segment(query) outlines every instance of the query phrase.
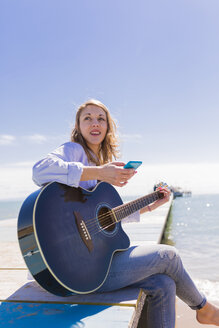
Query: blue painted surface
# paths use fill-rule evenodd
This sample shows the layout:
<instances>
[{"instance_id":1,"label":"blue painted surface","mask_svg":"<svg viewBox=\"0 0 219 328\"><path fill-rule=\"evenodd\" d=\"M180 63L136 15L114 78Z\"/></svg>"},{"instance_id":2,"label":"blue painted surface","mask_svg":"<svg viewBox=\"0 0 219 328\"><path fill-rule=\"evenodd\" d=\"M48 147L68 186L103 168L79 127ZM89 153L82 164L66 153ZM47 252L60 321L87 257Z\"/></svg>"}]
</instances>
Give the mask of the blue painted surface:
<instances>
[{"instance_id":1,"label":"blue painted surface","mask_svg":"<svg viewBox=\"0 0 219 328\"><path fill-rule=\"evenodd\" d=\"M0 328L40 328L49 327L74 328L79 327L94 328L113 328L111 327L127 328L135 309L132 307L106 306L86 305L53 304L31 303L2 302L0 305Z\"/></svg>"}]
</instances>

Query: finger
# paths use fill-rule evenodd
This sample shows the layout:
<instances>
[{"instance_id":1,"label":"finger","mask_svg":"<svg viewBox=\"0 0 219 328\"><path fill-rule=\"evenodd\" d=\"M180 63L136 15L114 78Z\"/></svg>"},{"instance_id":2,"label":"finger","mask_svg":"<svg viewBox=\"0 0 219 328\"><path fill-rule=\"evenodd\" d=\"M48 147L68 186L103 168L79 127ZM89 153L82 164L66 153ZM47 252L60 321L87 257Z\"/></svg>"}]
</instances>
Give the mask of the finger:
<instances>
[{"instance_id":1,"label":"finger","mask_svg":"<svg viewBox=\"0 0 219 328\"><path fill-rule=\"evenodd\" d=\"M162 194L163 194L162 200L163 199L168 199L169 198L169 194L167 192L163 191L158 191Z\"/></svg>"},{"instance_id":2,"label":"finger","mask_svg":"<svg viewBox=\"0 0 219 328\"><path fill-rule=\"evenodd\" d=\"M119 178L118 176L117 182L122 182L123 183L128 181L131 177L129 176L120 176Z\"/></svg>"},{"instance_id":3,"label":"finger","mask_svg":"<svg viewBox=\"0 0 219 328\"><path fill-rule=\"evenodd\" d=\"M133 172L136 170L133 168L124 168L123 172L124 170L124 173Z\"/></svg>"},{"instance_id":4,"label":"finger","mask_svg":"<svg viewBox=\"0 0 219 328\"><path fill-rule=\"evenodd\" d=\"M121 177L120 175L120 180L123 181L131 179L133 176L134 175L122 175Z\"/></svg>"},{"instance_id":5,"label":"finger","mask_svg":"<svg viewBox=\"0 0 219 328\"><path fill-rule=\"evenodd\" d=\"M138 172L134 170L136 169L125 169L121 171L121 175L129 177L134 175L136 173L134 172Z\"/></svg>"},{"instance_id":6,"label":"finger","mask_svg":"<svg viewBox=\"0 0 219 328\"><path fill-rule=\"evenodd\" d=\"M169 193L165 192L163 193L164 195L164 197L169 197Z\"/></svg>"},{"instance_id":7,"label":"finger","mask_svg":"<svg viewBox=\"0 0 219 328\"><path fill-rule=\"evenodd\" d=\"M121 167L125 166L125 163L123 162L112 162L111 164L118 166L123 166Z\"/></svg>"},{"instance_id":8,"label":"finger","mask_svg":"<svg viewBox=\"0 0 219 328\"><path fill-rule=\"evenodd\" d=\"M121 187L125 186L125 185L129 182L125 181L127 182L118 182L112 184L119 187Z\"/></svg>"}]
</instances>

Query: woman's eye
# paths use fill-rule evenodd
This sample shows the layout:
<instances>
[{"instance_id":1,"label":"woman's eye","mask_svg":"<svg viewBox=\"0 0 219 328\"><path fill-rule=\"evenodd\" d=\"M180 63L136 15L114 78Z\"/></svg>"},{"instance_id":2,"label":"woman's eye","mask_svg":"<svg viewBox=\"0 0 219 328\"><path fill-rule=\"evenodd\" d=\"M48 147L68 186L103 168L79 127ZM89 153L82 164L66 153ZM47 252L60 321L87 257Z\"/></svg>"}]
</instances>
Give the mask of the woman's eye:
<instances>
[{"instance_id":1,"label":"woman's eye","mask_svg":"<svg viewBox=\"0 0 219 328\"><path fill-rule=\"evenodd\" d=\"M86 121L92 121L92 118L89 116L88 116L83 119ZM101 117L97 118L97 119L99 122L104 121L105 121L105 118Z\"/></svg>"}]
</instances>

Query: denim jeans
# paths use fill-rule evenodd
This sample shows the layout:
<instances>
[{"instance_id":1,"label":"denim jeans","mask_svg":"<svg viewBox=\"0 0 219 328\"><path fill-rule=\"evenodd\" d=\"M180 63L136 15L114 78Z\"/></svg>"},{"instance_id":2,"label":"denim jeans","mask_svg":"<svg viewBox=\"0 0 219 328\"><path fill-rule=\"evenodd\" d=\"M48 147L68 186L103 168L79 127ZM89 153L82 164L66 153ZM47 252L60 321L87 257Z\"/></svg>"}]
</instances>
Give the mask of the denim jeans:
<instances>
[{"instance_id":1,"label":"denim jeans","mask_svg":"<svg viewBox=\"0 0 219 328\"><path fill-rule=\"evenodd\" d=\"M206 302L206 298L199 292L194 283L184 268L180 257L177 250L171 246L159 244L159 245L140 246L130 247L127 251L117 252L114 254L109 273L107 279L98 291L101 292L111 291L126 287L139 287L146 291L148 298L148 312L147 325L151 328L175 328L175 297L176 295L193 309L198 309L204 306Z\"/></svg>"}]
</instances>

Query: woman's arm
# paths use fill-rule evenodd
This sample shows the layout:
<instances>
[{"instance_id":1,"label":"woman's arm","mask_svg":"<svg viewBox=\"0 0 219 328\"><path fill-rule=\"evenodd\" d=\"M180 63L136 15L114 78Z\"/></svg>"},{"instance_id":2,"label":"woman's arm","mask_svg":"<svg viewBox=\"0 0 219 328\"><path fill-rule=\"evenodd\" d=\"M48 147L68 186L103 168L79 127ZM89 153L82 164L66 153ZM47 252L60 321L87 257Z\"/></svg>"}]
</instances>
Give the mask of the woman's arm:
<instances>
[{"instance_id":1,"label":"woman's arm","mask_svg":"<svg viewBox=\"0 0 219 328\"><path fill-rule=\"evenodd\" d=\"M171 194L170 190L166 188L158 188L164 195L164 197L163 198L156 201L150 205L149 205L145 207L140 210L140 214L141 214L155 210L157 208L167 202L168 202Z\"/></svg>"},{"instance_id":2,"label":"woman's arm","mask_svg":"<svg viewBox=\"0 0 219 328\"><path fill-rule=\"evenodd\" d=\"M94 179L107 182L113 185L122 187L122 186L126 185L129 179L136 173L134 169L123 169L125 163L121 162L112 162L101 166L93 167L91 166L83 167L83 171L81 177L81 181L92 180Z\"/></svg>"},{"instance_id":3,"label":"woman's arm","mask_svg":"<svg viewBox=\"0 0 219 328\"><path fill-rule=\"evenodd\" d=\"M83 171L83 167L87 162L87 158L85 153L81 145L69 142L62 145L50 153L43 159L37 162L33 167L33 180L39 187L49 182L55 181L71 186L78 187L81 177Z\"/></svg>"},{"instance_id":4,"label":"woman's arm","mask_svg":"<svg viewBox=\"0 0 219 328\"><path fill-rule=\"evenodd\" d=\"M83 169L83 164L79 162L68 162L58 158L53 157L49 157L36 163L33 168L33 180L39 187L49 182L55 181L71 186L78 187Z\"/></svg>"},{"instance_id":5,"label":"woman's arm","mask_svg":"<svg viewBox=\"0 0 219 328\"><path fill-rule=\"evenodd\" d=\"M110 163L100 166L89 166L89 164L86 155L81 145L74 143L66 143L47 155L47 157L36 163L33 168L33 180L39 187L49 182L56 181L70 186L77 187L79 186L80 181L94 180L94 185L96 180L104 181L117 186L124 186L135 173L134 169L122 169L125 163L121 162L116 162Z\"/></svg>"}]
</instances>

